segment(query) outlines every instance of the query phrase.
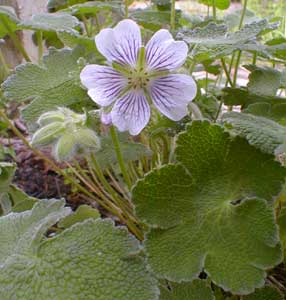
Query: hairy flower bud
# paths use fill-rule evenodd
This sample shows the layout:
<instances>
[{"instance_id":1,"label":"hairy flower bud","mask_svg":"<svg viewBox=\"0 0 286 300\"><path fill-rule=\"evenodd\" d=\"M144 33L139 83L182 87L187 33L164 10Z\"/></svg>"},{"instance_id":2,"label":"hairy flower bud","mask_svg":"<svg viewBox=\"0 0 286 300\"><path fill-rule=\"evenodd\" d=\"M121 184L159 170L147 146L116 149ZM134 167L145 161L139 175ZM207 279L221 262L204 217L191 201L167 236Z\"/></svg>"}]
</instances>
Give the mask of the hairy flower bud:
<instances>
[{"instance_id":1,"label":"hairy flower bud","mask_svg":"<svg viewBox=\"0 0 286 300\"><path fill-rule=\"evenodd\" d=\"M52 112L48 112L41 115L37 122L40 126L44 126L51 123L56 122L64 122L65 120L65 116L63 112L59 111L50 111Z\"/></svg>"},{"instance_id":2,"label":"hairy flower bud","mask_svg":"<svg viewBox=\"0 0 286 300\"><path fill-rule=\"evenodd\" d=\"M32 145L37 146L44 146L52 143L65 131L65 127L63 123L61 122L53 122L39 129L34 135L32 139Z\"/></svg>"}]
</instances>

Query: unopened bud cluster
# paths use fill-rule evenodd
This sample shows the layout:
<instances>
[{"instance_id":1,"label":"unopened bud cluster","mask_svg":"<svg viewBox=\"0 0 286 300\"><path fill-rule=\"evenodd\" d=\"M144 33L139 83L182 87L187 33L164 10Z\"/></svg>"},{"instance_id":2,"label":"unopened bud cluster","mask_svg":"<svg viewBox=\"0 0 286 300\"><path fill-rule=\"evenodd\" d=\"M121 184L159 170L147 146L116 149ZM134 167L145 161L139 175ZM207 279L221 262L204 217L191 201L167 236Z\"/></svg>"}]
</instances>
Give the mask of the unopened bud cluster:
<instances>
[{"instance_id":1,"label":"unopened bud cluster","mask_svg":"<svg viewBox=\"0 0 286 300\"><path fill-rule=\"evenodd\" d=\"M76 155L99 150L100 146L100 140L95 131L94 131L86 126L86 114L78 114L66 108L61 107L54 111L47 112L40 116L37 122L40 127L34 134L32 140L32 146L42 146L40 147L51 145L53 146L53 154L58 161L66 161L71 159Z\"/></svg>"}]
</instances>

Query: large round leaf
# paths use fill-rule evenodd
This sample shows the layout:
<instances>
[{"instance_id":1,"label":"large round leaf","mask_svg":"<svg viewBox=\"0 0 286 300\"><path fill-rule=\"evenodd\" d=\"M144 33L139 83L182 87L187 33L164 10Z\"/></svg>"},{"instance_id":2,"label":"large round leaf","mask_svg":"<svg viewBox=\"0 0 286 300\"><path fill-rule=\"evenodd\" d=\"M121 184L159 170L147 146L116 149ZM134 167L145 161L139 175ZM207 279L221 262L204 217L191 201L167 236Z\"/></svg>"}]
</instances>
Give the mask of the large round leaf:
<instances>
[{"instance_id":1,"label":"large round leaf","mask_svg":"<svg viewBox=\"0 0 286 300\"><path fill-rule=\"evenodd\" d=\"M146 250L151 267L157 276L174 281L189 281L193 279L203 270L210 276L213 281L226 290L234 293L243 294L252 292L255 288L263 285L267 270L280 262L282 258L277 228L271 203L274 196L278 194L286 174L286 170L273 160L273 156L261 152L248 144L246 140L239 138L232 139L219 125L211 125L207 122L194 121L179 137L177 141L176 156L179 163L165 166L148 174L144 179L138 182L133 191L133 199L136 206L137 215L152 228L147 237Z\"/></svg>"},{"instance_id":2,"label":"large round leaf","mask_svg":"<svg viewBox=\"0 0 286 300\"><path fill-rule=\"evenodd\" d=\"M31 211L15 214L11 214L0 218L0 280L1 300L61 300L65 299L72 300L158 300L158 292L155 279L146 270L144 259L137 254L140 249L138 241L128 233L125 227L115 227L111 220L96 220L90 219L72 226L53 238L44 239L43 235L50 226L69 213L68 209L64 207L64 201L49 200L38 202Z\"/></svg>"}]
</instances>

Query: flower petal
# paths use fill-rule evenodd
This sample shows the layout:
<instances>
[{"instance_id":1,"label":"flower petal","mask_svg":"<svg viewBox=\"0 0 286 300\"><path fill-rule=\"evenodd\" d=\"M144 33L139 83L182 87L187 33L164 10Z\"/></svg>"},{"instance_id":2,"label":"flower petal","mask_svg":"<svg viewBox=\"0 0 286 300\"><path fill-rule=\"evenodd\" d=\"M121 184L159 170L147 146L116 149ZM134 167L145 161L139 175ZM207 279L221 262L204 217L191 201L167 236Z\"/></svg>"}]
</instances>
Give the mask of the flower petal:
<instances>
[{"instance_id":1,"label":"flower petal","mask_svg":"<svg viewBox=\"0 0 286 300\"><path fill-rule=\"evenodd\" d=\"M185 42L181 41L175 41L169 31L164 29L161 29L155 33L146 46L146 62L148 67L147 70L149 71L153 70L157 71L168 70L172 70L176 69L181 66L184 62L187 56L188 48Z\"/></svg>"},{"instance_id":2,"label":"flower petal","mask_svg":"<svg viewBox=\"0 0 286 300\"><path fill-rule=\"evenodd\" d=\"M96 65L86 65L80 75L81 82L88 90L88 95L98 104L102 106L107 106L116 100L116 99L127 85L129 81L121 73L115 70L111 67Z\"/></svg>"},{"instance_id":3,"label":"flower petal","mask_svg":"<svg viewBox=\"0 0 286 300\"><path fill-rule=\"evenodd\" d=\"M129 131L131 135L138 135L147 124L150 118L150 108L142 90L131 90L117 101L114 106L111 112L112 122L120 131Z\"/></svg>"},{"instance_id":4,"label":"flower petal","mask_svg":"<svg viewBox=\"0 0 286 300\"><path fill-rule=\"evenodd\" d=\"M138 53L140 48L142 44L141 38L140 27L133 21L128 19L120 22L113 29L109 29L111 28L101 30L99 34L95 38L97 48L102 55L105 56L108 61L118 63L122 65L128 65L135 66L137 62Z\"/></svg>"},{"instance_id":5,"label":"flower petal","mask_svg":"<svg viewBox=\"0 0 286 300\"><path fill-rule=\"evenodd\" d=\"M159 111L170 119L177 121L181 119L188 114L187 104L192 101L196 95L197 91L197 87L195 82L191 76L180 74L172 74L162 77L153 79L150 83L149 90L150 95L153 101L154 105Z\"/></svg>"}]
</instances>

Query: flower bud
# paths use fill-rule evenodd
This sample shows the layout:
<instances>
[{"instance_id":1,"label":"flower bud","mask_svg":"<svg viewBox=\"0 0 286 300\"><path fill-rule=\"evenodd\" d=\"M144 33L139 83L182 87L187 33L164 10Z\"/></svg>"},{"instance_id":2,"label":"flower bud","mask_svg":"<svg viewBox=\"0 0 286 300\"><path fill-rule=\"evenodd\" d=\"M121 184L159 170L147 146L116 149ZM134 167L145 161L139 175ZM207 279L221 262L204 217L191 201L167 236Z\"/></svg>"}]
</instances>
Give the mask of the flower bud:
<instances>
[{"instance_id":1,"label":"flower bud","mask_svg":"<svg viewBox=\"0 0 286 300\"><path fill-rule=\"evenodd\" d=\"M65 128L64 123L60 122L54 122L52 123L47 125L37 130L33 136L32 141L32 145L37 146L44 146L49 144L53 142L64 132Z\"/></svg>"},{"instance_id":2,"label":"flower bud","mask_svg":"<svg viewBox=\"0 0 286 300\"><path fill-rule=\"evenodd\" d=\"M74 134L77 145L85 151L88 150L99 150L100 148L100 140L99 138L94 131L88 128L79 128Z\"/></svg>"},{"instance_id":3,"label":"flower bud","mask_svg":"<svg viewBox=\"0 0 286 300\"><path fill-rule=\"evenodd\" d=\"M65 161L69 160L75 155L76 149L75 137L74 136L72 133L66 133L58 140L54 148L54 155L57 161Z\"/></svg>"},{"instance_id":4,"label":"flower bud","mask_svg":"<svg viewBox=\"0 0 286 300\"><path fill-rule=\"evenodd\" d=\"M64 122L65 120L65 116L63 112L59 111L49 111L51 112L47 112L41 115L37 122L40 126L44 126L51 123L56 122Z\"/></svg>"},{"instance_id":5,"label":"flower bud","mask_svg":"<svg viewBox=\"0 0 286 300\"><path fill-rule=\"evenodd\" d=\"M96 151L100 148L100 140L98 136L97 136L95 132L88 128L78 128L74 131L67 132L60 137L56 144L54 148L54 155L57 161L66 161L72 159L75 155L79 154L86 153L91 150Z\"/></svg>"}]
</instances>

